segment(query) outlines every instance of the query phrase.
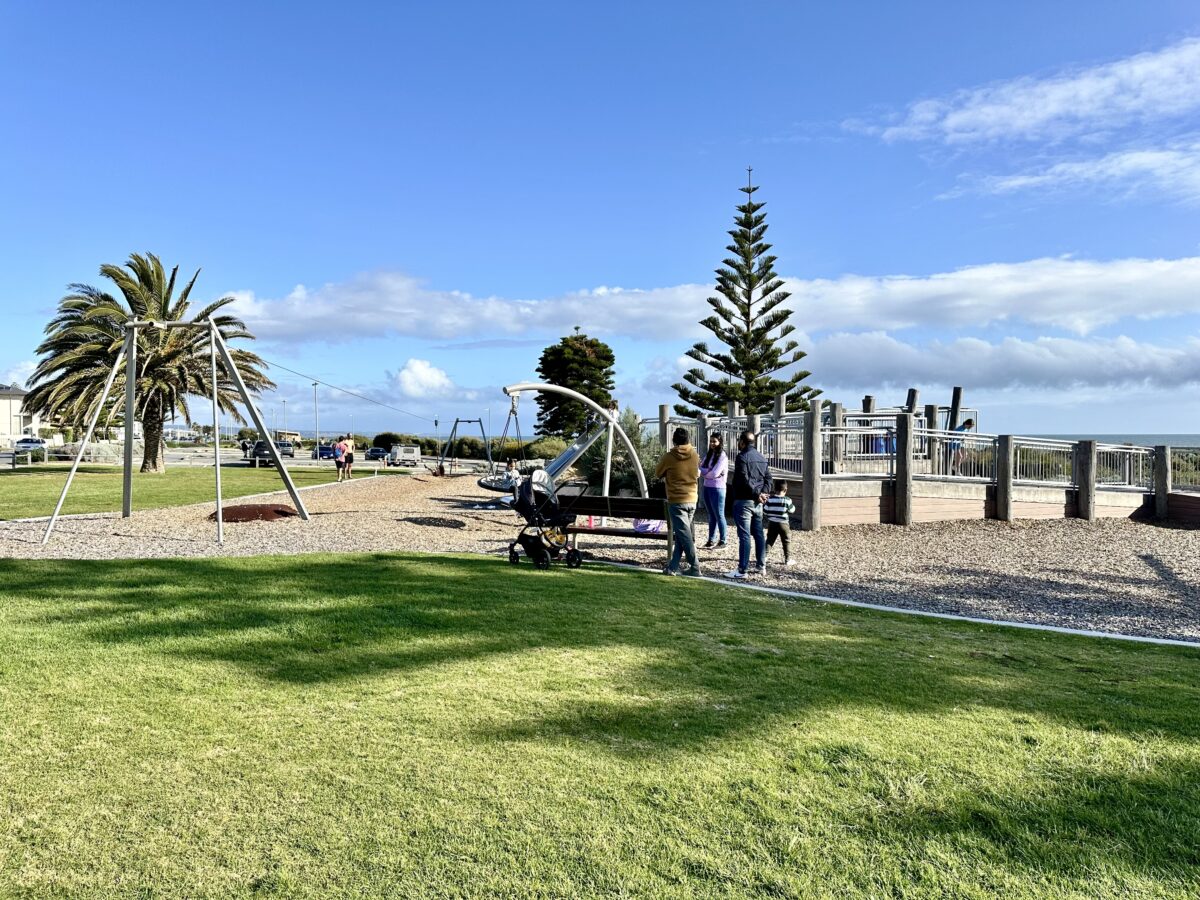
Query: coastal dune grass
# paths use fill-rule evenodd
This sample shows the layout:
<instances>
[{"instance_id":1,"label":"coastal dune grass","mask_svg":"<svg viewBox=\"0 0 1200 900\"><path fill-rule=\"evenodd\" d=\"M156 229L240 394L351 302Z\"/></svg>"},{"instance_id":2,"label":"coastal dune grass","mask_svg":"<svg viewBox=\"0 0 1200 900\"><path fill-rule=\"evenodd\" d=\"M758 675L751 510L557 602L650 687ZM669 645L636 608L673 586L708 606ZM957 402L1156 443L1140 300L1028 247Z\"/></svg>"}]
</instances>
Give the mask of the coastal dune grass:
<instances>
[{"instance_id":1,"label":"coastal dune grass","mask_svg":"<svg viewBox=\"0 0 1200 900\"><path fill-rule=\"evenodd\" d=\"M47 464L42 466L12 470L0 470L0 520L45 516L52 514L66 480L70 465ZM215 476L211 466L178 466L160 474L135 473L133 480L133 503L136 511L215 501ZM112 512L121 510L122 474L120 467L81 464L63 507L63 514ZM222 495L226 499L286 489L274 467L222 466ZM327 468L289 467L289 473L298 488L336 481L336 471L330 463ZM364 469L357 477L367 477L373 472ZM403 471L380 469L382 475Z\"/></svg>"},{"instance_id":2,"label":"coastal dune grass","mask_svg":"<svg viewBox=\"0 0 1200 900\"><path fill-rule=\"evenodd\" d=\"M800 602L704 583L599 567L541 573L482 556L367 555L99 562L0 560L0 896L128 897L183 896L577 897L582 896L1175 897L1200 891L1200 651L928 620Z\"/></svg>"}]
</instances>

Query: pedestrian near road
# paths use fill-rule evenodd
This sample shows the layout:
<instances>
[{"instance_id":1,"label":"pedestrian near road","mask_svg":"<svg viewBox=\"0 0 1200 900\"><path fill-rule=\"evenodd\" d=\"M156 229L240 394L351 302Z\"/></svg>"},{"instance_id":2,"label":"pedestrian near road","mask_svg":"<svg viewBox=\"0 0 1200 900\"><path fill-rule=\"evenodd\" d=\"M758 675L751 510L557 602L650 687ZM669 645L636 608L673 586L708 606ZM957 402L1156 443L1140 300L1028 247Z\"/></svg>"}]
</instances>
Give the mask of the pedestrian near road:
<instances>
[{"instance_id":1,"label":"pedestrian near road","mask_svg":"<svg viewBox=\"0 0 1200 900\"><path fill-rule=\"evenodd\" d=\"M352 480L352 472L354 460L355 442L352 434L347 434L343 441L344 453L344 461L345 477L347 481Z\"/></svg>"},{"instance_id":2,"label":"pedestrian near road","mask_svg":"<svg viewBox=\"0 0 1200 900\"><path fill-rule=\"evenodd\" d=\"M736 458L732 488L734 501L733 512L739 543L738 568L725 574L728 578L745 579L750 572L750 543L753 538L755 553L755 574L765 574L765 540L763 526L763 504L772 491L772 480L767 462L756 447L757 435L750 431L743 431L739 439L739 452Z\"/></svg>"},{"instance_id":3,"label":"pedestrian near road","mask_svg":"<svg viewBox=\"0 0 1200 900\"><path fill-rule=\"evenodd\" d=\"M766 542L768 551L772 549L777 538L780 540L783 553L783 566L791 566L790 555L790 517L795 511L794 503L787 495L789 485L787 481L781 480L774 485L774 491L765 504L764 513L767 525L767 533Z\"/></svg>"},{"instance_id":4,"label":"pedestrian near road","mask_svg":"<svg viewBox=\"0 0 1200 900\"><path fill-rule=\"evenodd\" d=\"M697 451L690 445L687 429L677 428L672 437L673 448L663 455L655 469L655 478L663 478L666 483L669 516L674 540L673 553L664 571L665 575L678 575L680 562L685 556L689 567L683 574L696 577L701 574L696 555L693 525L697 501L697 487L699 479L699 459Z\"/></svg>"},{"instance_id":5,"label":"pedestrian near road","mask_svg":"<svg viewBox=\"0 0 1200 900\"><path fill-rule=\"evenodd\" d=\"M726 546L727 538L727 525L725 515L726 486L728 471L728 457L724 451L722 437L718 434L714 434L710 437L708 450L700 466L700 472L703 479L702 488L703 498L708 520L708 537L703 549L722 548ZM714 536L718 536L719 540L714 545Z\"/></svg>"},{"instance_id":6,"label":"pedestrian near road","mask_svg":"<svg viewBox=\"0 0 1200 900\"><path fill-rule=\"evenodd\" d=\"M342 436L339 436L333 445L333 452L335 464L337 471L337 482L342 482L344 478L345 463L344 459L345 449Z\"/></svg>"}]
</instances>

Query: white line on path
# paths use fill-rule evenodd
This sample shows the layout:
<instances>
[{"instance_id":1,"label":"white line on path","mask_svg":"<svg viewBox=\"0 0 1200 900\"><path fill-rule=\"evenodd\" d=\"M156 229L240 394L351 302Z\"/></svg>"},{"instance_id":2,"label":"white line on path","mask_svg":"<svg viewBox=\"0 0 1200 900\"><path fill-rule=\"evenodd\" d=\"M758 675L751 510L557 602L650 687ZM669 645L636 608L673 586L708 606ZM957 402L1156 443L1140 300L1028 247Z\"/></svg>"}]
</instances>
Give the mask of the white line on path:
<instances>
[{"instance_id":1,"label":"white line on path","mask_svg":"<svg viewBox=\"0 0 1200 900\"><path fill-rule=\"evenodd\" d=\"M794 600L800 599L869 610L976 624L1042 631L1086 637L1118 640L1159 645L1178 646L1200 650L1200 642L1184 640L1152 637L1013 621L981 618L952 614L918 610L804 593L730 579L702 575L693 579L732 588L737 588L772 594ZM654 574L654 570L633 564L598 560L588 560L594 563L640 571Z\"/></svg>"}]
</instances>

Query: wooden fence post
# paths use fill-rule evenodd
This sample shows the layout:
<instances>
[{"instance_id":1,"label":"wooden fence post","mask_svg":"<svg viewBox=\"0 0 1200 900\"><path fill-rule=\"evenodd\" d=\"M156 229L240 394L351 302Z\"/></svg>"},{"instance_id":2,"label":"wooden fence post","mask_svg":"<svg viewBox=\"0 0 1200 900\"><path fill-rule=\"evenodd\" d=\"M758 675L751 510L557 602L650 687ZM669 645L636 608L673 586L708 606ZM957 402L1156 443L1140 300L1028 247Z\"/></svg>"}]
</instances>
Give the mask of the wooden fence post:
<instances>
[{"instance_id":1,"label":"wooden fence post","mask_svg":"<svg viewBox=\"0 0 1200 900\"><path fill-rule=\"evenodd\" d=\"M696 416L696 448L702 459L707 452L708 444L708 424L707 419L704 415Z\"/></svg>"},{"instance_id":2,"label":"wooden fence post","mask_svg":"<svg viewBox=\"0 0 1200 900\"><path fill-rule=\"evenodd\" d=\"M1155 515L1156 519L1163 520L1167 519L1169 514L1168 505L1169 495L1172 489L1171 448L1166 445L1156 445L1154 449L1154 475Z\"/></svg>"},{"instance_id":3,"label":"wooden fence post","mask_svg":"<svg viewBox=\"0 0 1200 900\"><path fill-rule=\"evenodd\" d=\"M875 413L875 398L871 395L867 395L863 397L862 406L862 412L867 415Z\"/></svg>"},{"instance_id":4,"label":"wooden fence post","mask_svg":"<svg viewBox=\"0 0 1200 900\"><path fill-rule=\"evenodd\" d=\"M669 405L663 404L658 407L658 413L659 427L658 427L660 446L665 449L670 447L670 435L668 434L669 420Z\"/></svg>"},{"instance_id":5,"label":"wooden fence post","mask_svg":"<svg viewBox=\"0 0 1200 900\"><path fill-rule=\"evenodd\" d=\"M930 474L936 475L941 473L940 460L940 440L933 436L927 435L927 455L929 462ZM938 416L939 410L937 404L926 404L924 408L924 419L927 432L938 431Z\"/></svg>"},{"instance_id":6,"label":"wooden fence post","mask_svg":"<svg viewBox=\"0 0 1200 900\"><path fill-rule=\"evenodd\" d=\"M997 456L996 467L997 477L995 497L995 519L1007 522L1013 521L1014 440L1012 435L1000 435L997 440Z\"/></svg>"},{"instance_id":7,"label":"wooden fence post","mask_svg":"<svg viewBox=\"0 0 1200 900\"><path fill-rule=\"evenodd\" d=\"M908 413L903 413L896 416L895 475L895 517L897 525L908 526L913 522L912 502L913 498L913 415Z\"/></svg>"},{"instance_id":8,"label":"wooden fence post","mask_svg":"<svg viewBox=\"0 0 1200 900\"><path fill-rule=\"evenodd\" d=\"M1097 442L1093 440L1078 441L1074 458L1075 466L1074 479L1077 489L1077 516L1090 522L1096 519L1096 486Z\"/></svg>"},{"instance_id":9,"label":"wooden fence post","mask_svg":"<svg viewBox=\"0 0 1200 900\"><path fill-rule=\"evenodd\" d=\"M821 523L821 471L822 467L821 404L820 399L811 399L809 412L805 419L801 503L801 531L819 531Z\"/></svg>"},{"instance_id":10,"label":"wooden fence post","mask_svg":"<svg viewBox=\"0 0 1200 900\"><path fill-rule=\"evenodd\" d=\"M951 431L958 427L962 400L963 388L959 386L952 387L952 396L947 429Z\"/></svg>"}]
</instances>

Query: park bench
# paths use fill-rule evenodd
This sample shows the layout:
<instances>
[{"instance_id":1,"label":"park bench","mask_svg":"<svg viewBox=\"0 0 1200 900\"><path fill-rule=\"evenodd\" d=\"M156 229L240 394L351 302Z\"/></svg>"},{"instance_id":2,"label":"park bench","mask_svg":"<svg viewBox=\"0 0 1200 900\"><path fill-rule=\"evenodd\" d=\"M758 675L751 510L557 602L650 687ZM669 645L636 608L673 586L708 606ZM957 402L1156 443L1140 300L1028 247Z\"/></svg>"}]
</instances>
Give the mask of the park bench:
<instances>
[{"instance_id":1,"label":"park bench","mask_svg":"<svg viewBox=\"0 0 1200 900\"><path fill-rule=\"evenodd\" d=\"M571 540L571 548L577 552L571 556L576 560L580 558L577 554L579 535L595 535L666 541L668 558L673 550L673 537L667 513L667 500L659 498L604 496L583 494L569 499L564 498L564 503L571 513L577 517L577 523L569 526L565 529ZM578 524L578 519L586 516L626 519L663 520L666 524L662 532L639 532L630 527L624 528L604 526L590 527Z\"/></svg>"}]
</instances>

